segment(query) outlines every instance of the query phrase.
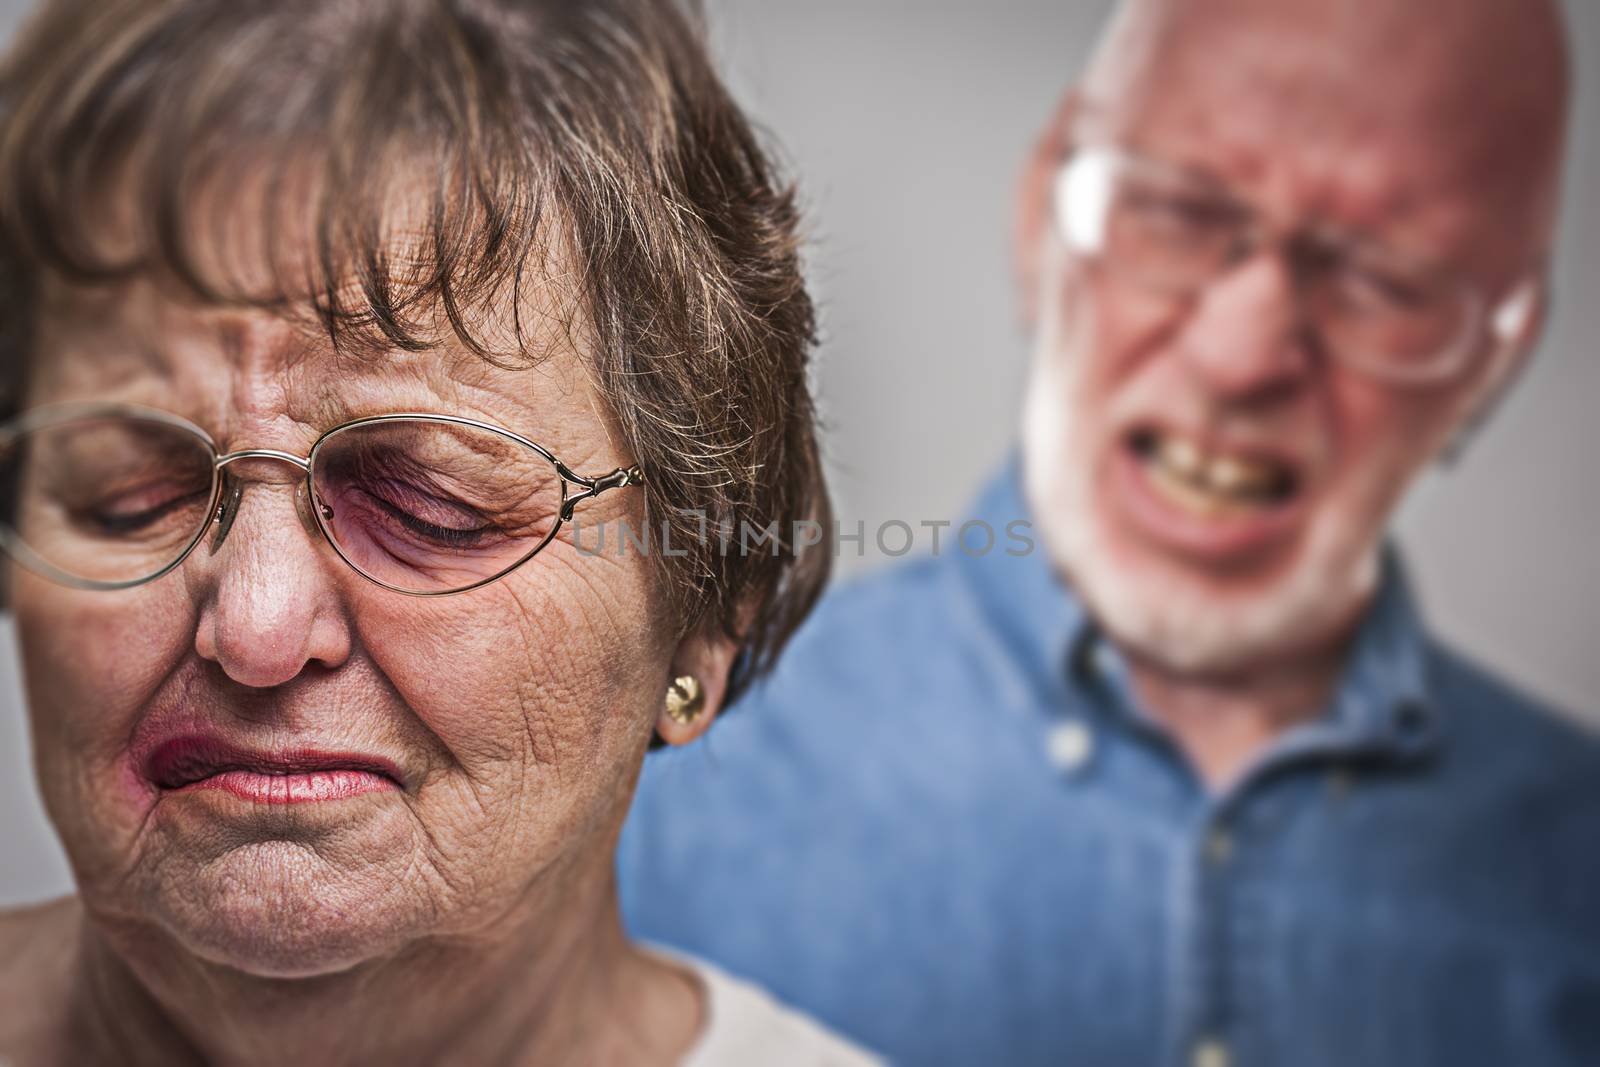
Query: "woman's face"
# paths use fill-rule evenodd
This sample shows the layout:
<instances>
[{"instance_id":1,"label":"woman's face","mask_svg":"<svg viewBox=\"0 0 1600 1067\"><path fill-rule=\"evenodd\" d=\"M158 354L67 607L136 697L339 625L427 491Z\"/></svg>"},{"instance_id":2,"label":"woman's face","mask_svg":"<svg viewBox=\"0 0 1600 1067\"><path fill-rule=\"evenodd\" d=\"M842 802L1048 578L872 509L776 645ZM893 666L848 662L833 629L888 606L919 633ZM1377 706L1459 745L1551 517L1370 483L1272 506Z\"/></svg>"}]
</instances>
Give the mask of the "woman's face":
<instances>
[{"instance_id":1,"label":"woman's face","mask_svg":"<svg viewBox=\"0 0 1600 1067\"><path fill-rule=\"evenodd\" d=\"M219 549L208 534L180 569L141 587L116 592L71 590L12 567L12 598L19 625L39 779L91 912L131 943L168 944L251 973L290 976L330 973L434 937L449 939L483 933L551 885L604 885L616 833L678 652L649 561L638 554L579 554L567 528L556 542L501 581L464 594L410 598L370 584L339 559L296 511L296 469L282 464L250 475L236 522ZM613 444L578 354L562 348L531 369L505 370L453 349L356 360L268 315L188 306L141 282L113 295L63 295L42 316L31 402L128 401L180 414L209 431L221 450L276 449L304 456L319 434L344 417L404 410L463 415L502 426L542 443L578 473L599 474L634 462ZM162 785L176 758L197 739L264 764L309 752L354 770L330 769L309 798L271 803L236 790ZM584 522L641 521L642 493L627 488L586 503Z\"/></svg>"}]
</instances>

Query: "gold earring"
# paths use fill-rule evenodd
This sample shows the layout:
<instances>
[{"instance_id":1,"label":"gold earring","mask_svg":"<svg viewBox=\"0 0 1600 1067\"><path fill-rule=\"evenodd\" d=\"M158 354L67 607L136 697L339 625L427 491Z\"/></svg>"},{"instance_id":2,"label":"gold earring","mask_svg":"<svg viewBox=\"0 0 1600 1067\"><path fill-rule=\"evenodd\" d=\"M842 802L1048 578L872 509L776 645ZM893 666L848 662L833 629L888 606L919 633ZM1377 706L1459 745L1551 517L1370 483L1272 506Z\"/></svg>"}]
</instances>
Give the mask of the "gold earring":
<instances>
[{"instance_id":1,"label":"gold earring","mask_svg":"<svg viewBox=\"0 0 1600 1067\"><path fill-rule=\"evenodd\" d=\"M674 679L667 689L665 700L665 711L668 717L679 724L688 725L694 722L703 710L705 702L703 688L697 677L685 674Z\"/></svg>"}]
</instances>

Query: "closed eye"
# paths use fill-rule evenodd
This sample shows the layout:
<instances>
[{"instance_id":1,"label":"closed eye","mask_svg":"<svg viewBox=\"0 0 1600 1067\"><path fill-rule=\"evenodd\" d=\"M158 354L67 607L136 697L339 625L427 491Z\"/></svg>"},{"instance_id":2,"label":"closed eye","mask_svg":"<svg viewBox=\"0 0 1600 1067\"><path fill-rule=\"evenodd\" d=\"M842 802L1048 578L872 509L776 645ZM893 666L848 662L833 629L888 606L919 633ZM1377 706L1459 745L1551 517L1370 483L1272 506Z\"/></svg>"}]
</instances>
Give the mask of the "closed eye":
<instances>
[{"instance_id":1,"label":"closed eye","mask_svg":"<svg viewBox=\"0 0 1600 1067\"><path fill-rule=\"evenodd\" d=\"M91 509L86 516L101 532L108 534L125 534L139 532L182 510L204 503L211 496L209 489L173 496L133 511L112 507Z\"/></svg>"},{"instance_id":2,"label":"closed eye","mask_svg":"<svg viewBox=\"0 0 1600 1067\"><path fill-rule=\"evenodd\" d=\"M1166 190L1137 189L1129 191L1126 207L1137 215L1145 225L1179 233L1212 234L1233 229L1240 223L1239 213L1233 205L1222 201Z\"/></svg>"},{"instance_id":3,"label":"closed eye","mask_svg":"<svg viewBox=\"0 0 1600 1067\"><path fill-rule=\"evenodd\" d=\"M1427 308L1431 294L1424 288L1395 275L1355 265L1347 265L1342 273L1342 287L1351 303L1370 309L1408 313Z\"/></svg>"},{"instance_id":4,"label":"closed eye","mask_svg":"<svg viewBox=\"0 0 1600 1067\"><path fill-rule=\"evenodd\" d=\"M480 522L475 525L453 525L431 520L418 513L441 515L445 512L452 512L468 523L480 517L460 505L417 490L413 487L386 482L362 487L361 493L384 513L410 531L447 547L463 549L481 547L495 529L492 525ZM410 498L401 502L396 497Z\"/></svg>"}]
</instances>

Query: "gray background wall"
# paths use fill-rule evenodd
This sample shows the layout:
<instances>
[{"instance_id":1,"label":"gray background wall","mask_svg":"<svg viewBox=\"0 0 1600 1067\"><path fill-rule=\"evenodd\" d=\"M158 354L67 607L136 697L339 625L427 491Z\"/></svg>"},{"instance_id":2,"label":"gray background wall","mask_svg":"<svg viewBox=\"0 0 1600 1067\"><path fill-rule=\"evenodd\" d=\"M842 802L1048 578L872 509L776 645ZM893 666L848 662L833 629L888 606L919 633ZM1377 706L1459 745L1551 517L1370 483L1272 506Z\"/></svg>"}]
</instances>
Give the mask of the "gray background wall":
<instances>
[{"instance_id":1,"label":"gray background wall","mask_svg":"<svg viewBox=\"0 0 1600 1067\"><path fill-rule=\"evenodd\" d=\"M837 511L848 523L955 518L1013 442L1027 347L1017 331L1007 262L1012 183L1030 139L1089 50L1110 0L810 0L709 0L726 70L751 111L781 139L812 211L812 277L824 310L825 336L818 376ZM1447 637L1529 688L1600 724L1600 480L1589 465L1600 452L1600 354L1600 299L1600 2L1569 0L1581 86L1554 321L1542 353L1516 393L1459 468L1424 483L1401 517L1400 534L1430 618ZM35 798L8 629L0 647L0 905L43 897L68 886L66 868ZM7 33L27 4L0 0L0 34ZM867 558L841 560L845 572L885 564L870 548Z\"/></svg>"}]
</instances>

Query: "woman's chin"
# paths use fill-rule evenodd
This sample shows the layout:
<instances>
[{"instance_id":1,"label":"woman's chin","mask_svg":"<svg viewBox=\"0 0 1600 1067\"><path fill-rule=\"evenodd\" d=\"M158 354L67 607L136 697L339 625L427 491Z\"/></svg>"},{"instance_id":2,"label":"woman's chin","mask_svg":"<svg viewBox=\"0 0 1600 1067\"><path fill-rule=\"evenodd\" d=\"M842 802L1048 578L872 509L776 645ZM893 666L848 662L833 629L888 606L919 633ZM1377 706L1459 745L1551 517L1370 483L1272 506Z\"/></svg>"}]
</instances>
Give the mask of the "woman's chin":
<instances>
[{"instance_id":1,"label":"woman's chin","mask_svg":"<svg viewBox=\"0 0 1600 1067\"><path fill-rule=\"evenodd\" d=\"M189 946L190 951L199 959L254 978L274 980L306 980L348 972L382 953L351 942L339 945L301 945L283 937L275 930L270 938L251 940L247 931L239 931L240 936L223 937Z\"/></svg>"},{"instance_id":2,"label":"woman's chin","mask_svg":"<svg viewBox=\"0 0 1600 1067\"><path fill-rule=\"evenodd\" d=\"M255 976L266 978L306 978L342 972L400 949L427 919L426 903L412 898L406 880L378 867L339 868L300 845L279 841L232 849L182 878L166 880L161 926L195 957Z\"/></svg>"}]
</instances>

